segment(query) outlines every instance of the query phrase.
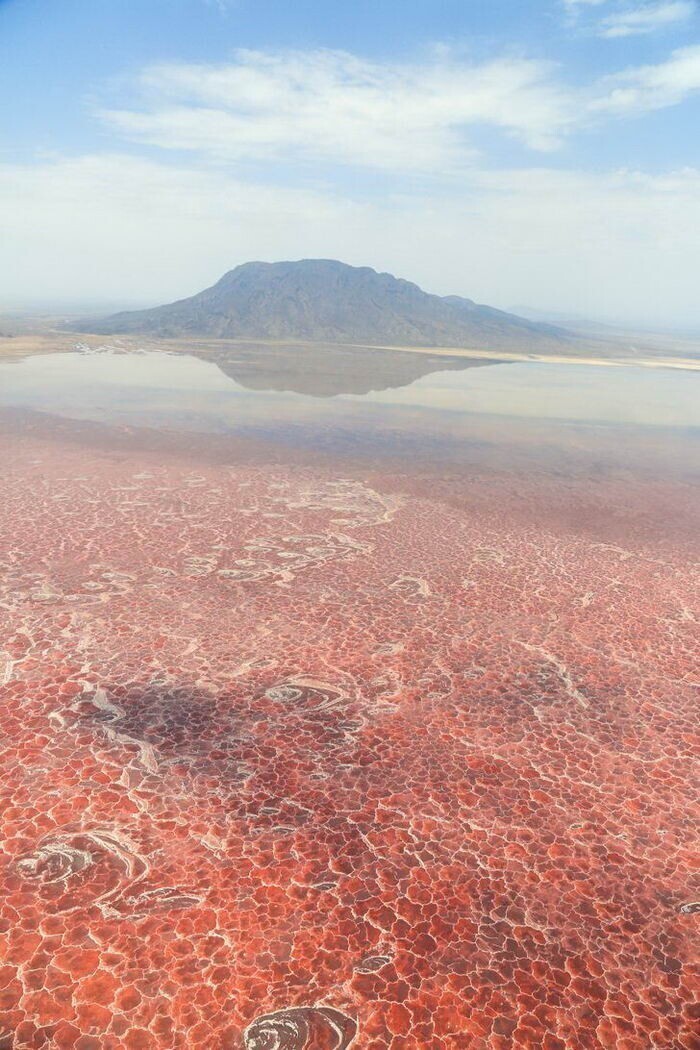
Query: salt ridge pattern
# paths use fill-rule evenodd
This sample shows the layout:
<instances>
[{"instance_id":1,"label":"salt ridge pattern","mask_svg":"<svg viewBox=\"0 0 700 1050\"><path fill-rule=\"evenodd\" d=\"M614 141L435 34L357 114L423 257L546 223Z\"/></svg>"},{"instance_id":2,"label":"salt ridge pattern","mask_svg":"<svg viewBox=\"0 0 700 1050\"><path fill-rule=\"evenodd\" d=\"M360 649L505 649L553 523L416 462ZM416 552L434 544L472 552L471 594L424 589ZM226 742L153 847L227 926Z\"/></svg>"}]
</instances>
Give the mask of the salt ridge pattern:
<instances>
[{"instance_id":1,"label":"salt ridge pattern","mask_svg":"<svg viewBox=\"0 0 700 1050\"><path fill-rule=\"evenodd\" d=\"M41 426L13 431L0 502L2 742L0 892L0 1047L92 1050L345 1050L469 1050L694 1047L698 900L694 779L698 586L688 521L693 498L680 482L580 480L564 501L557 483L543 478L393 478L376 470L347 476L303 462L226 465L188 457L49 439ZM571 502L583 508L572 526Z\"/></svg>"}]
</instances>

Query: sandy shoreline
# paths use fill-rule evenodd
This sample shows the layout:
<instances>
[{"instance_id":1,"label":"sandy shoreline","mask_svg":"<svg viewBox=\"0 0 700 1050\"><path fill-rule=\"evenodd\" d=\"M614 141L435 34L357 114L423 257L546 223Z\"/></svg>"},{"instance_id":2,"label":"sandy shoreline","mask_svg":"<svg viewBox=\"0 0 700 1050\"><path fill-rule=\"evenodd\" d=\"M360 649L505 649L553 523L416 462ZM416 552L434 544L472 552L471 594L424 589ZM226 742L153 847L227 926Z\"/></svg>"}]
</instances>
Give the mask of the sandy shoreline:
<instances>
[{"instance_id":1,"label":"sandy shoreline","mask_svg":"<svg viewBox=\"0 0 700 1050\"><path fill-rule=\"evenodd\" d=\"M396 347L375 346L362 348L373 349L392 350L415 353L430 353L442 356L489 359L501 362L531 362L620 367L628 366L658 368L673 368L700 371L700 360L669 355L657 358L641 357L608 357L561 355L542 353L496 351L434 347Z\"/></svg>"},{"instance_id":2,"label":"sandy shoreline","mask_svg":"<svg viewBox=\"0 0 700 1050\"><path fill-rule=\"evenodd\" d=\"M469 359L484 359L502 363L529 362L615 367L667 368L694 371L700 371L700 359L675 354L606 356L504 351L473 348L373 345L369 344L324 344L290 340L176 339L123 336L114 337L81 333L50 330L38 333L21 333L0 338L0 359L20 358L31 355L70 351L79 346L91 348L110 347L128 352L139 349L160 350L177 353L204 353L212 359L243 346L257 345L261 347L315 349L325 345L346 350L373 350Z\"/></svg>"}]
</instances>

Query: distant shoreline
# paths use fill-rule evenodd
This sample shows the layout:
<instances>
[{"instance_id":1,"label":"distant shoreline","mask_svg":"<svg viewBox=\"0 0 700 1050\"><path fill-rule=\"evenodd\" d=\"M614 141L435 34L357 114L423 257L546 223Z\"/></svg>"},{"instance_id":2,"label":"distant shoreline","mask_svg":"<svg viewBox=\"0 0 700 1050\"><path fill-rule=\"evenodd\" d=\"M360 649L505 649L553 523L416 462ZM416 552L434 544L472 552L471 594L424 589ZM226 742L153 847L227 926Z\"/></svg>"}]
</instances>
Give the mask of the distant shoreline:
<instances>
[{"instance_id":1,"label":"distant shoreline","mask_svg":"<svg viewBox=\"0 0 700 1050\"><path fill-rule=\"evenodd\" d=\"M217 356L244 346L317 350L323 347L332 347L345 350L372 350L473 359L490 360L496 363L540 363L619 367L666 368L700 372L700 359L669 353L610 356L603 356L525 351L506 351L453 347L376 345L371 344L310 342L301 340L225 339L155 338L151 336L121 335L112 336L100 334L47 330L36 333L23 332L0 337L0 359L9 359L58 352L69 352L81 344L96 349L103 345L129 352L139 349L162 350L175 353L191 352L206 356L215 361Z\"/></svg>"}]
</instances>

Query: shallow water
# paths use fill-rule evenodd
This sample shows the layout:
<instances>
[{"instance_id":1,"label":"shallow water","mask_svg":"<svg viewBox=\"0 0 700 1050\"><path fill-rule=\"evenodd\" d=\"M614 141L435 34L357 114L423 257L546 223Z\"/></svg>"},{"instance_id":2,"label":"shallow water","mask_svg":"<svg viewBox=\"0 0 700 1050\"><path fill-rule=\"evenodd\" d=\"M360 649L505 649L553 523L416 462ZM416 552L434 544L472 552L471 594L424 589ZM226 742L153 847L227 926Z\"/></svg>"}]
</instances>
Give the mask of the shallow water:
<instances>
[{"instance_id":1,"label":"shallow water","mask_svg":"<svg viewBox=\"0 0 700 1050\"><path fill-rule=\"evenodd\" d=\"M266 422L282 413L287 419L333 421L340 405L382 406L386 419L395 407L433 409L436 426L441 412L458 413L467 416L474 413L548 420L700 427L700 373L637 367L601 367L575 364L505 363L462 371L435 371L399 388L374 391L364 395L341 393L328 399L294 393L247 389L211 362L189 355L147 351L140 353L61 353L31 357L0 366L0 403L55 412L75 418L142 421L149 411L172 424L197 412L201 427L234 427L239 420Z\"/></svg>"},{"instance_id":2,"label":"shallow water","mask_svg":"<svg viewBox=\"0 0 700 1050\"><path fill-rule=\"evenodd\" d=\"M692 1047L697 905L693 865L696 793L693 775L699 529L697 374L581 366L499 365L433 373L401 387L384 364L381 392L320 397L250 390L208 361L183 355L56 354L0 365L0 698L2 705L0 850L0 1046L123 1050L468 1050Z\"/></svg>"}]
</instances>

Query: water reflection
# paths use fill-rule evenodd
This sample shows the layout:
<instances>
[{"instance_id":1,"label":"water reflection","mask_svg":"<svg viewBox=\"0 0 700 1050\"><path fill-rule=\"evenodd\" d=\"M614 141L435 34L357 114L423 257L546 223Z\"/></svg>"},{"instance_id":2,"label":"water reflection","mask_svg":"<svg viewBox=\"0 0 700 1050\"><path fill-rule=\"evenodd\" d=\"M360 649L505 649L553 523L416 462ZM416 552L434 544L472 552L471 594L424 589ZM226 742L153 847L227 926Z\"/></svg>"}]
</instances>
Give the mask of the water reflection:
<instances>
[{"instance_id":1,"label":"water reflection","mask_svg":"<svg viewBox=\"0 0 700 1050\"><path fill-rule=\"evenodd\" d=\"M274 345L236 344L235 351L223 354L219 351L208 358L239 385L249 390L272 392L291 392L313 397L324 398L345 394L364 395L369 393L404 387L438 370L453 372L494 364L493 359L473 359L426 354L334 346L301 347L287 344Z\"/></svg>"},{"instance_id":2,"label":"water reflection","mask_svg":"<svg viewBox=\"0 0 700 1050\"><path fill-rule=\"evenodd\" d=\"M700 429L700 375L692 372L529 362L505 364L407 353L331 349L327 361L320 350L301 354L297 348L272 348L268 359L258 350L236 348L236 354L214 362L199 357L158 351L55 353L0 365L0 405L43 412L78 420L263 438L284 447L322 449L332 454L397 455L471 464L488 457L488 463L527 464L538 456L551 470L574 470L575 460L628 466L632 460L664 470L695 470Z\"/></svg>"}]
</instances>

